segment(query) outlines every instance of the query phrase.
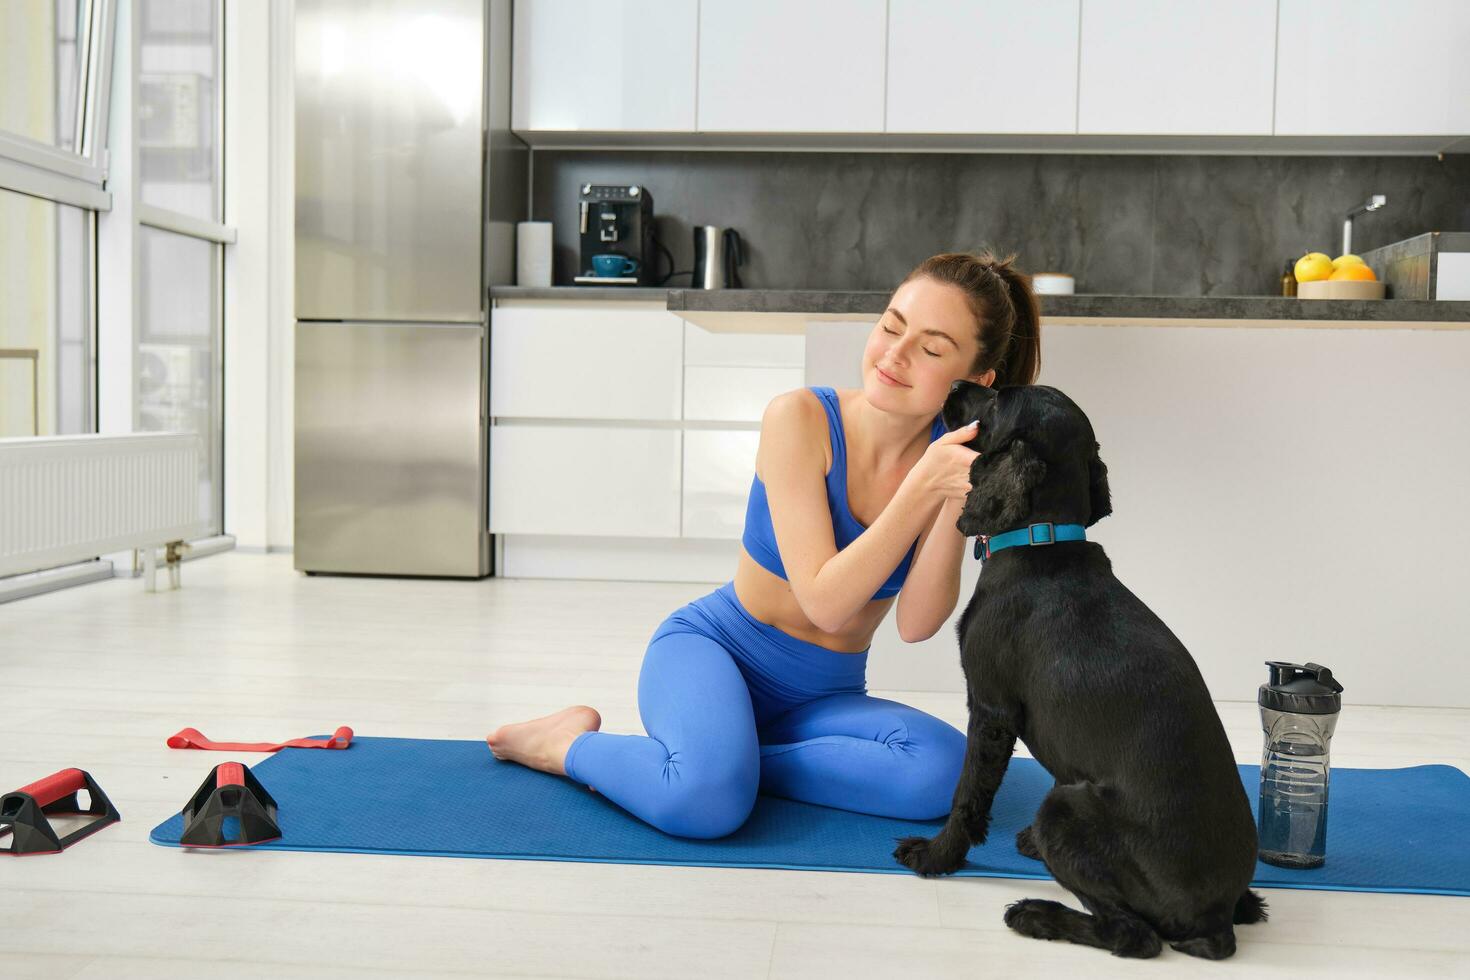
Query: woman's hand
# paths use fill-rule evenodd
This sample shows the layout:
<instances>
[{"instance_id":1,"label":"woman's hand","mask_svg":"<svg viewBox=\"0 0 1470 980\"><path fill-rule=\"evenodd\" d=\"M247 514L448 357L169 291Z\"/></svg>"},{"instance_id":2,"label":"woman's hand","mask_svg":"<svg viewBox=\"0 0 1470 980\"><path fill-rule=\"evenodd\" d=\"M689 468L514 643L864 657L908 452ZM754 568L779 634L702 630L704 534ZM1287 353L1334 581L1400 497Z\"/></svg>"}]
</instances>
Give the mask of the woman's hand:
<instances>
[{"instance_id":1,"label":"woman's hand","mask_svg":"<svg viewBox=\"0 0 1470 980\"><path fill-rule=\"evenodd\" d=\"M932 502L963 501L972 488L969 477L972 462L981 454L968 448L963 444L974 440L978 431L978 423L973 423L944 435L929 445L920 460L910 471L905 480L912 480L921 493Z\"/></svg>"}]
</instances>

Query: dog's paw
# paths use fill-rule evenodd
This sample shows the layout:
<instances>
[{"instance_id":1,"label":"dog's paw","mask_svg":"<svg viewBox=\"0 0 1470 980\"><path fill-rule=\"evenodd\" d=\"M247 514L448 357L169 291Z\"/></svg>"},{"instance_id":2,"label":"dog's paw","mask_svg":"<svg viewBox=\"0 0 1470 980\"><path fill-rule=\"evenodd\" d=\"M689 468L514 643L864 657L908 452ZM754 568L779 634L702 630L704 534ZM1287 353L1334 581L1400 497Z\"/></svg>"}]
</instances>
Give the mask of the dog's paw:
<instances>
[{"instance_id":1,"label":"dog's paw","mask_svg":"<svg viewBox=\"0 0 1470 980\"><path fill-rule=\"evenodd\" d=\"M899 845L892 854L900 863L922 876L926 877L950 874L959 869L964 863L965 854L961 853L957 859L938 843L940 838L907 837L899 840Z\"/></svg>"},{"instance_id":2,"label":"dog's paw","mask_svg":"<svg viewBox=\"0 0 1470 980\"><path fill-rule=\"evenodd\" d=\"M1066 909L1057 902L1037 899L1024 899L1008 905L1004 913L1004 922L1006 926L1023 935L1033 938L1047 940L1059 938L1060 934L1057 928L1057 911Z\"/></svg>"},{"instance_id":3,"label":"dog's paw","mask_svg":"<svg viewBox=\"0 0 1470 980\"><path fill-rule=\"evenodd\" d=\"M1015 840L1016 849L1022 856L1041 861L1041 856L1037 847L1034 836L1034 826L1029 826L1017 833Z\"/></svg>"}]
</instances>

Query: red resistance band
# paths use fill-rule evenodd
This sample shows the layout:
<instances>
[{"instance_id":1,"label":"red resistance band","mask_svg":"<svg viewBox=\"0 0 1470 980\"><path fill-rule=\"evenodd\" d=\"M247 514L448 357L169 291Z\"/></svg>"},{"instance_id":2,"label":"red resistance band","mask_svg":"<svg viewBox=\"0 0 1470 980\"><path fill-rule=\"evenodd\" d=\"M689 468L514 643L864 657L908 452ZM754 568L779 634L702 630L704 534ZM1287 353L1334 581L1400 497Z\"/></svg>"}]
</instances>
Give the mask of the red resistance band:
<instances>
[{"instance_id":1,"label":"red resistance band","mask_svg":"<svg viewBox=\"0 0 1470 980\"><path fill-rule=\"evenodd\" d=\"M279 743L212 742L195 728L186 728L167 739L168 747L176 749L194 749L226 751L272 752L288 747L299 748L344 749L349 747L353 734L351 727L343 726L338 728L330 739L297 739Z\"/></svg>"}]
</instances>

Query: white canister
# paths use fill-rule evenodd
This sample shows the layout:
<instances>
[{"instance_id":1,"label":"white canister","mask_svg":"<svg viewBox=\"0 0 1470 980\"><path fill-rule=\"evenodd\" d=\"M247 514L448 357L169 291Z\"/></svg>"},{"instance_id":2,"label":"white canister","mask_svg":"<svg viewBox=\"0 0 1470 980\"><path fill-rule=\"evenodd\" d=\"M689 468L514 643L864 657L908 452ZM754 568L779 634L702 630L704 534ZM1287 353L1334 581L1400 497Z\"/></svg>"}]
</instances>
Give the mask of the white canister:
<instances>
[{"instance_id":1,"label":"white canister","mask_svg":"<svg viewBox=\"0 0 1470 980\"><path fill-rule=\"evenodd\" d=\"M1073 276L1064 273L1050 272L1033 273L1032 280L1033 291L1037 294L1050 295L1072 295L1075 290L1075 281Z\"/></svg>"},{"instance_id":2,"label":"white canister","mask_svg":"<svg viewBox=\"0 0 1470 980\"><path fill-rule=\"evenodd\" d=\"M553 246L552 223L547 221L523 221L517 223L516 248L516 284L520 286L537 287L550 287L552 283L552 262Z\"/></svg>"}]
</instances>

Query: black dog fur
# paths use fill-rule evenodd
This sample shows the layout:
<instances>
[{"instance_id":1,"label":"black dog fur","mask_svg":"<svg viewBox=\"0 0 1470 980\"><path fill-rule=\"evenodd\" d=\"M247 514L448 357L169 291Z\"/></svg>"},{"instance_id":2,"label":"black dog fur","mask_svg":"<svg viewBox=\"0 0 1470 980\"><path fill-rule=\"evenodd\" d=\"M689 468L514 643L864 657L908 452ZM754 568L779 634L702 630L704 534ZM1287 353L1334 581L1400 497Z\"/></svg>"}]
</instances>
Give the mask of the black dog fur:
<instances>
[{"instance_id":1,"label":"black dog fur","mask_svg":"<svg viewBox=\"0 0 1470 980\"><path fill-rule=\"evenodd\" d=\"M1161 940L1190 955L1220 960L1235 952L1234 924L1264 920L1266 904L1249 889L1258 847L1255 823L1222 725L1195 661L1167 626L1114 576L1102 546L1092 541L1006 548L989 558L958 628L970 719L966 754L948 822L934 838L905 837L893 854L904 865L925 876L953 873L987 836L991 806L1018 737L1057 781L1028 827L1015 838L1019 852L1042 861L1058 882L1076 895L1087 912L1028 898L1006 908L1005 923L1024 935L1102 947L1119 956L1152 957L1161 951ZM960 380L953 386L942 415L950 430L979 418L970 492L957 525L961 533L993 535L1039 522L1094 524L1112 511L1106 470L1088 418L1064 393L1047 386L984 387Z\"/></svg>"}]
</instances>

